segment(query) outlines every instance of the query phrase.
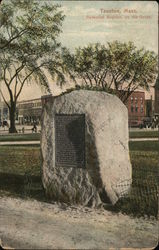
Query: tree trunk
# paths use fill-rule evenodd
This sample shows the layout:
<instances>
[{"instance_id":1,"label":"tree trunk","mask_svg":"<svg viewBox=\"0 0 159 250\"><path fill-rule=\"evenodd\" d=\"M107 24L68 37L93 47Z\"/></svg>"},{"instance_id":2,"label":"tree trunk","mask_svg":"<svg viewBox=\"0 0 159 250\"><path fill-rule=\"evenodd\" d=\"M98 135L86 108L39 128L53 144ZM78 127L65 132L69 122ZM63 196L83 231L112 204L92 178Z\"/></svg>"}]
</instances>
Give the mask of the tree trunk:
<instances>
[{"instance_id":1,"label":"tree trunk","mask_svg":"<svg viewBox=\"0 0 159 250\"><path fill-rule=\"evenodd\" d=\"M15 120L16 116L15 118L16 112L16 103L15 102L11 102L11 108L10 106L9 110L10 124L9 133L17 133L17 131L15 125Z\"/></svg>"}]
</instances>

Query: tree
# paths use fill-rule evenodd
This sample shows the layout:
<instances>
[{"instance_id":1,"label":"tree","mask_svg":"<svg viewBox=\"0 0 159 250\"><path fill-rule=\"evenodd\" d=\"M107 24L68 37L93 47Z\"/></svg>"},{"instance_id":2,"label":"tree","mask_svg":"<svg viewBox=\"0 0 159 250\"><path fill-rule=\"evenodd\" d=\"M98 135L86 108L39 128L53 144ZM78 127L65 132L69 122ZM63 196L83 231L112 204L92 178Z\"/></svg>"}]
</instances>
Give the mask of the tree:
<instances>
[{"instance_id":1,"label":"tree","mask_svg":"<svg viewBox=\"0 0 159 250\"><path fill-rule=\"evenodd\" d=\"M40 2L40 5L37 1L27 0L29 1L21 0L12 0L12 1L1 4L0 19L1 24L0 27L0 39L1 43L0 52L0 70L1 68L0 80L7 90L9 95L9 100L8 102L1 88L0 92L5 102L9 109L10 123L9 133L16 133L15 122L16 105L20 94L25 84L34 81L44 87L50 93L50 89L47 77L48 72L52 77L52 79L56 79L58 83L62 84L65 82L64 73L64 68L61 57L60 43L57 42L57 38L61 30L62 22L64 17L59 9L60 5L54 5L49 2L49 5L44 2Z\"/></svg>"},{"instance_id":2,"label":"tree","mask_svg":"<svg viewBox=\"0 0 159 250\"><path fill-rule=\"evenodd\" d=\"M152 51L145 50L144 48L138 49L136 47L132 42L127 43L121 43L116 41L112 43L108 43L108 48L110 59L111 64L110 65L110 70L116 92L118 93L120 99L125 103L130 95L137 89L140 88L147 90L149 90L150 86L154 83L155 78L158 71L157 62L157 55Z\"/></svg>"},{"instance_id":3,"label":"tree","mask_svg":"<svg viewBox=\"0 0 159 250\"><path fill-rule=\"evenodd\" d=\"M96 86L103 86L103 89L106 85L106 77L109 66L109 62L108 58L107 51L104 45L98 43L96 44L91 44L86 47L82 48L80 47L75 50L75 54L70 54L69 50L65 50L63 54L63 59L69 70L70 75L73 80L77 83L78 83L79 79L82 80L82 84L87 86L90 85L91 87Z\"/></svg>"},{"instance_id":4,"label":"tree","mask_svg":"<svg viewBox=\"0 0 159 250\"><path fill-rule=\"evenodd\" d=\"M131 42L125 43L115 41L107 44L109 46L102 45L98 43L96 44L91 44L86 47L82 48L77 48L74 54L69 54L69 51L66 51L65 61L67 64L71 73L71 77L73 78L76 83L82 80L82 84L89 86L94 86L99 87L107 91L115 92L124 103L126 102L128 98L136 89L141 88L148 90L150 86L154 81L156 77L157 69L157 56L154 52L143 49L137 49L135 45Z\"/></svg>"}]
</instances>

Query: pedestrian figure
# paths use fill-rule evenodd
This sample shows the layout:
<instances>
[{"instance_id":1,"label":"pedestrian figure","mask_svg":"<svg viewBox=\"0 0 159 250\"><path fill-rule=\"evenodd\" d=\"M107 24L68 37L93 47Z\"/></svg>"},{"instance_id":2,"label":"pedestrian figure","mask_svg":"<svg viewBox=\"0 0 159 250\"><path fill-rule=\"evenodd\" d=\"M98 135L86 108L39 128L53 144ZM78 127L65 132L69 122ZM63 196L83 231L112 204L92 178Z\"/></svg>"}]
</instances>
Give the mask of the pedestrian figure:
<instances>
[{"instance_id":1,"label":"pedestrian figure","mask_svg":"<svg viewBox=\"0 0 159 250\"><path fill-rule=\"evenodd\" d=\"M35 132L36 133L37 132L37 128L36 124L34 124L32 129L32 133Z\"/></svg>"}]
</instances>

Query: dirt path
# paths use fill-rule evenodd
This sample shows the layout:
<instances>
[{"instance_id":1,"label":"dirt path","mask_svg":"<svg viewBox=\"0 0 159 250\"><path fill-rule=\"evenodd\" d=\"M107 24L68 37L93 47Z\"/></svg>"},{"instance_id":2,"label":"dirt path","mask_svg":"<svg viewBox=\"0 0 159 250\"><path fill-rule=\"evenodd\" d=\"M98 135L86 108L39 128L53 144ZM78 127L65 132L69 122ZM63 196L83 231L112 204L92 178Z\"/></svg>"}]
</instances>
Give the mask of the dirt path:
<instances>
[{"instance_id":1,"label":"dirt path","mask_svg":"<svg viewBox=\"0 0 159 250\"><path fill-rule=\"evenodd\" d=\"M0 198L0 237L3 244L18 249L97 249L107 249L111 247L117 248L124 247L145 248L143 247L152 248L157 245L158 231L157 221L153 220L132 218L128 216L120 214L112 214L112 213L101 209L97 210L79 207L80 208L73 207L69 207L65 205L51 204L34 201L9 198Z\"/></svg>"}]
</instances>

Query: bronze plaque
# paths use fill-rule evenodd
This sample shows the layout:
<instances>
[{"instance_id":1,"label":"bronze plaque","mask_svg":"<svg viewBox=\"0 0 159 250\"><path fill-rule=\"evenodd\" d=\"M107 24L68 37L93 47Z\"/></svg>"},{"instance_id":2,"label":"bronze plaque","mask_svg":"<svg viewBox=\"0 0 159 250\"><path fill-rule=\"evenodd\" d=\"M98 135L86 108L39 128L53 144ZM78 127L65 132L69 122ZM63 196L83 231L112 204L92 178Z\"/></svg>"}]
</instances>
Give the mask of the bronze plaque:
<instances>
[{"instance_id":1,"label":"bronze plaque","mask_svg":"<svg viewBox=\"0 0 159 250\"><path fill-rule=\"evenodd\" d=\"M83 114L74 114L70 115L66 114L56 114L55 117L55 162L56 166L71 167L84 168L85 166L85 115Z\"/></svg>"}]
</instances>

